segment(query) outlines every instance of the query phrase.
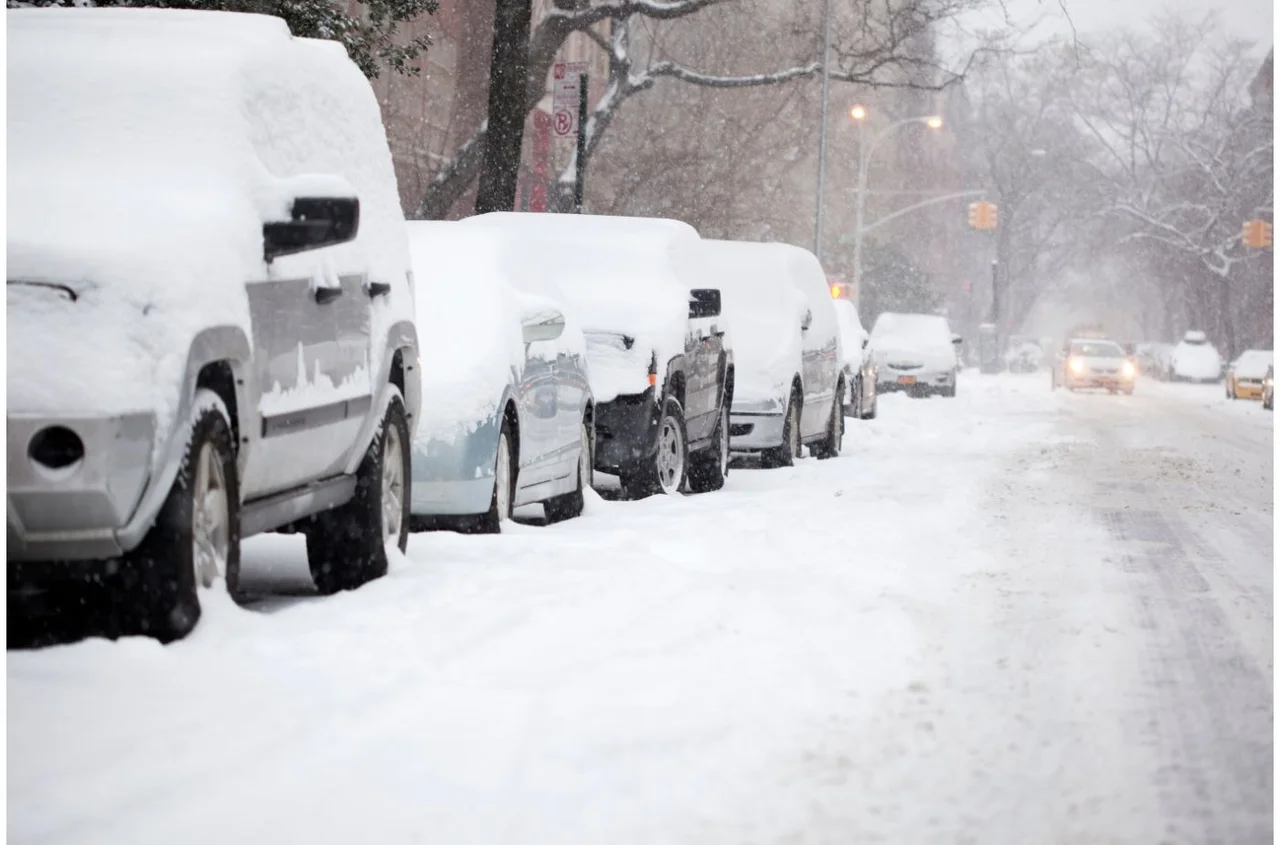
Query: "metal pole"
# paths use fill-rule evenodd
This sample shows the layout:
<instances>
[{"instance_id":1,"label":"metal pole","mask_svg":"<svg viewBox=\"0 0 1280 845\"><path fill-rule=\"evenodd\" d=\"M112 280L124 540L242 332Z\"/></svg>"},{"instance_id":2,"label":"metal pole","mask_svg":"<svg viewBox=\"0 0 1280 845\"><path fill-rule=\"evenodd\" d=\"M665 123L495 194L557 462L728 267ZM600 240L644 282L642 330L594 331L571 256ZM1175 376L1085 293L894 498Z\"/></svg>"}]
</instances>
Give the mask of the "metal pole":
<instances>
[{"instance_id":1,"label":"metal pole","mask_svg":"<svg viewBox=\"0 0 1280 845\"><path fill-rule=\"evenodd\" d=\"M577 139L575 170L574 213L581 214L583 210L584 187L586 164L586 128L588 108L588 74L580 74L580 90Z\"/></svg>"},{"instance_id":2,"label":"metal pole","mask_svg":"<svg viewBox=\"0 0 1280 845\"><path fill-rule=\"evenodd\" d=\"M822 101L820 131L814 243L814 254L821 262L823 255L823 218L825 171L825 160L827 139L829 104L829 87L830 19L830 0L825 0L823 16L824 41L822 61Z\"/></svg>"},{"instance_id":3,"label":"metal pole","mask_svg":"<svg viewBox=\"0 0 1280 845\"><path fill-rule=\"evenodd\" d=\"M993 259L991 263L992 283L992 290L991 321L996 327L997 339L999 335L1000 305L999 274L999 263L997 259Z\"/></svg>"},{"instance_id":4,"label":"metal pole","mask_svg":"<svg viewBox=\"0 0 1280 845\"><path fill-rule=\"evenodd\" d=\"M859 120L859 156L858 179L855 201L855 213L852 278L853 276L853 301L855 308L860 310L860 299L863 285L862 280L862 248L866 192L868 177L868 153L865 142L865 120Z\"/></svg>"}]
</instances>

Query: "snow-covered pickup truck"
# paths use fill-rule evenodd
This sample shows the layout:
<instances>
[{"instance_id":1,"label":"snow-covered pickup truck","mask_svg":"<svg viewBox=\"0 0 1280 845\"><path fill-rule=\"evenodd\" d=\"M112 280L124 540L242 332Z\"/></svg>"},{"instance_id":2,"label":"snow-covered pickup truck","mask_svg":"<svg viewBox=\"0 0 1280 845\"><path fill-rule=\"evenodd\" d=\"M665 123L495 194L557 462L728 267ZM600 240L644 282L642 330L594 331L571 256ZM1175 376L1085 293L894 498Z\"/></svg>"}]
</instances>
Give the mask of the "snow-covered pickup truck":
<instances>
[{"instance_id":1,"label":"snow-covered pickup truck","mask_svg":"<svg viewBox=\"0 0 1280 845\"><path fill-rule=\"evenodd\" d=\"M734 387L734 361L729 330L721 313L720 293L697 249L701 239L691 225L668 219L501 212L467 218L463 225L501 227L520 239L529 265L541 269L542 279L521 278L528 292L548 296L572 310L584 333L591 391L595 399L595 469L618 475L628 498L687 490L698 493L722 488L729 463L729 413Z\"/></svg>"},{"instance_id":2,"label":"snow-covered pickup truck","mask_svg":"<svg viewBox=\"0 0 1280 845\"><path fill-rule=\"evenodd\" d=\"M410 443L419 405L418 358L408 246L389 149L372 89L338 43L294 38L279 18L225 13L140 9L35 9L9 11L9 131L7 511L10 591L42 588L67 579L106 581L120 591L121 633L145 633L166 641L189 633L201 614L200 588L221 584L238 596L241 537L273 530L305 532L311 573L321 593L352 588L386 572L390 546L406 547Z\"/></svg>"}]
</instances>

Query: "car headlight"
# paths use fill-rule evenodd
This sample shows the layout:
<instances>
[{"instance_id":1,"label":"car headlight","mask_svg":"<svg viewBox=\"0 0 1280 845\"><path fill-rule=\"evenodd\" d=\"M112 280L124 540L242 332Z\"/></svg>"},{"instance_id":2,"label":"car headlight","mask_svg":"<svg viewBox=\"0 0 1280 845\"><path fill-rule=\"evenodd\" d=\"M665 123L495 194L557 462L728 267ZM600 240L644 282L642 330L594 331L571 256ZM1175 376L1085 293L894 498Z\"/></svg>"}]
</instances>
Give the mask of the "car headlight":
<instances>
[{"instance_id":1,"label":"car headlight","mask_svg":"<svg viewBox=\"0 0 1280 845\"><path fill-rule=\"evenodd\" d=\"M1070 370L1077 375L1082 373L1084 369L1084 365L1082 360L1078 358L1071 358L1068 363Z\"/></svg>"},{"instance_id":2,"label":"car headlight","mask_svg":"<svg viewBox=\"0 0 1280 845\"><path fill-rule=\"evenodd\" d=\"M1135 374L1135 366L1130 362L1126 361L1123 365L1122 370L1124 377L1129 378L1133 378Z\"/></svg>"}]
</instances>

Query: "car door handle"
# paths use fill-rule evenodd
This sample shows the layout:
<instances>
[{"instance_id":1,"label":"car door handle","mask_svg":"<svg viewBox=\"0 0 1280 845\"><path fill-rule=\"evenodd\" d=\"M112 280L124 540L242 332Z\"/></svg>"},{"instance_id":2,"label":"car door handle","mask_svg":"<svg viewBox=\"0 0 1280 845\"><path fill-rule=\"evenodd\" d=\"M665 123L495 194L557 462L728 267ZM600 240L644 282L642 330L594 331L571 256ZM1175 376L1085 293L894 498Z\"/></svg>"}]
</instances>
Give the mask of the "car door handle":
<instances>
[{"instance_id":1,"label":"car door handle","mask_svg":"<svg viewBox=\"0 0 1280 845\"><path fill-rule=\"evenodd\" d=\"M387 296L391 291L391 287L390 283L384 282L372 282L366 286L365 291L370 298L376 298L380 296Z\"/></svg>"},{"instance_id":2,"label":"car door handle","mask_svg":"<svg viewBox=\"0 0 1280 845\"><path fill-rule=\"evenodd\" d=\"M334 301L343 295L343 289L340 287L317 287L314 292L315 301L319 304L327 304Z\"/></svg>"}]
</instances>

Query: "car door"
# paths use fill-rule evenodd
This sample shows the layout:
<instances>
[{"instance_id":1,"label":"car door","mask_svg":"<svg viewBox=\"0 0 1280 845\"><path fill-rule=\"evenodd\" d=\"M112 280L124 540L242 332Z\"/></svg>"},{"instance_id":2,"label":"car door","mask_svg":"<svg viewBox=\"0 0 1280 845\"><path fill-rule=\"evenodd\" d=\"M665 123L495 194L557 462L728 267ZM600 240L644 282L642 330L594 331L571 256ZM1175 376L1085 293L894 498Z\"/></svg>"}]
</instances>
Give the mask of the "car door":
<instances>
[{"instance_id":1,"label":"car door","mask_svg":"<svg viewBox=\"0 0 1280 845\"><path fill-rule=\"evenodd\" d=\"M686 337L686 405L685 412L688 437L691 442L706 440L712 436L719 417L720 381L720 365L724 351L724 332L721 325L721 298L719 289L695 289L690 292L689 328Z\"/></svg>"},{"instance_id":2,"label":"car door","mask_svg":"<svg viewBox=\"0 0 1280 845\"><path fill-rule=\"evenodd\" d=\"M246 286L250 310L254 363L258 393L253 422L258 442L246 467L241 489L246 499L295 487L307 482L339 474L355 448L357 435L372 406L372 379L370 369L370 295L363 275L350 274L320 285L304 274L282 272L280 277L250 282Z\"/></svg>"}]
</instances>

